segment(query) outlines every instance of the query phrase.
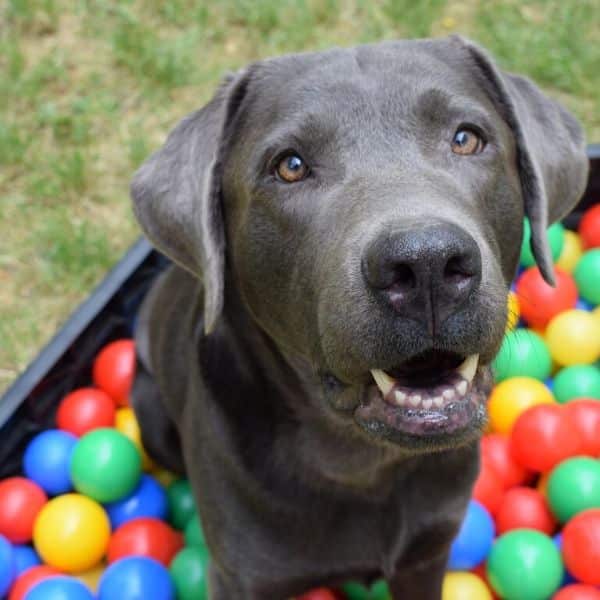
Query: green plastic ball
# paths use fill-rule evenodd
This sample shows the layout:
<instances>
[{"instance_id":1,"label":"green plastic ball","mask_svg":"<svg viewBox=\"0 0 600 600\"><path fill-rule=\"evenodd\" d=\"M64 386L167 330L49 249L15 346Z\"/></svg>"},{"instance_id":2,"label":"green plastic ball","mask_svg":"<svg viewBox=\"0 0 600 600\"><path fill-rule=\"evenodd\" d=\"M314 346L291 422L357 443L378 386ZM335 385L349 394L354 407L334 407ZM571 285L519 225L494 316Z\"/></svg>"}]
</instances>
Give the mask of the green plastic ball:
<instances>
[{"instance_id":1,"label":"green plastic ball","mask_svg":"<svg viewBox=\"0 0 600 600\"><path fill-rule=\"evenodd\" d=\"M76 490L99 502L105 503L119 500L130 494L138 484L141 474L141 456L135 445L124 435L115 429L109 428L100 428L89 432L80 438L73 451L70 467L70 472L73 483Z\"/></svg>"},{"instance_id":2,"label":"green plastic ball","mask_svg":"<svg viewBox=\"0 0 600 600\"><path fill-rule=\"evenodd\" d=\"M564 403L576 398L591 398L600 399L600 368L595 365L574 365L560 370L553 379L553 392L558 402Z\"/></svg>"},{"instance_id":3,"label":"green plastic ball","mask_svg":"<svg viewBox=\"0 0 600 600\"><path fill-rule=\"evenodd\" d=\"M208 598L207 587L207 579L208 559L207 554L200 549L195 547L186 547L179 552L172 561L169 567L169 570L175 585L178 600L205 600Z\"/></svg>"},{"instance_id":4,"label":"green plastic ball","mask_svg":"<svg viewBox=\"0 0 600 600\"><path fill-rule=\"evenodd\" d=\"M185 479L181 479L175 481L168 486L167 490L167 494L169 509L169 521L177 530L183 530L189 521L195 515L195 502L189 481Z\"/></svg>"},{"instance_id":5,"label":"green plastic ball","mask_svg":"<svg viewBox=\"0 0 600 600\"><path fill-rule=\"evenodd\" d=\"M564 243L564 226L560 223L555 223L548 228L547 235L550 246L553 259L555 261L560 257ZM530 267L536 265L535 259L532 253L530 244L531 230L529 220L525 218L524 225L523 236L520 257L520 262L523 267Z\"/></svg>"},{"instance_id":6,"label":"green plastic ball","mask_svg":"<svg viewBox=\"0 0 600 600\"><path fill-rule=\"evenodd\" d=\"M567 521L580 512L590 508L600 508L600 461L593 458L581 456L568 459L562 462L551 471L547 484L547 495L550 508L558 520L563 523Z\"/></svg>"},{"instance_id":7,"label":"green plastic ball","mask_svg":"<svg viewBox=\"0 0 600 600\"><path fill-rule=\"evenodd\" d=\"M573 273L579 292L583 299L595 305L600 304L600 248L595 248L584 253L578 262Z\"/></svg>"},{"instance_id":8,"label":"green plastic ball","mask_svg":"<svg viewBox=\"0 0 600 600\"><path fill-rule=\"evenodd\" d=\"M386 581L381 579L371 585L369 600L392 600L388 585Z\"/></svg>"},{"instance_id":9,"label":"green plastic ball","mask_svg":"<svg viewBox=\"0 0 600 600\"><path fill-rule=\"evenodd\" d=\"M206 542L199 517L197 513L193 513L195 514L189 519L184 531L184 537L186 545L201 548L206 548Z\"/></svg>"},{"instance_id":10,"label":"green plastic ball","mask_svg":"<svg viewBox=\"0 0 600 600\"><path fill-rule=\"evenodd\" d=\"M529 329L518 329L506 333L503 340L502 345L492 365L496 381L500 382L511 377L522 376L527 376L543 381L551 375L552 361L549 350L541 336Z\"/></svg>"},{"instance_id":11,"label":"green plastic ball","mask_svg":"<svg viewBox=\"0 0 600 600\"><path fill-rule=\"evenodd\" d=\"M563 575L563 566L559 551L550 537L538 531L530 529L515 529L500 536L494 544L487 561L487 572L490 583L499 596L507 600L545 600L551 597L561 583Z\"/></svg>"},{"instance_id":12,"label":"green plastic ball","mask_svg":"<svg viewBox=\"0 0 600 600\"><path fill-rule=\"evenodd\" d=\"M342 586L342 590L344 594L348 600L370 600L370 593L369 589L360 583L351 581L346 583Z\"/></svg>"}]
</instances>

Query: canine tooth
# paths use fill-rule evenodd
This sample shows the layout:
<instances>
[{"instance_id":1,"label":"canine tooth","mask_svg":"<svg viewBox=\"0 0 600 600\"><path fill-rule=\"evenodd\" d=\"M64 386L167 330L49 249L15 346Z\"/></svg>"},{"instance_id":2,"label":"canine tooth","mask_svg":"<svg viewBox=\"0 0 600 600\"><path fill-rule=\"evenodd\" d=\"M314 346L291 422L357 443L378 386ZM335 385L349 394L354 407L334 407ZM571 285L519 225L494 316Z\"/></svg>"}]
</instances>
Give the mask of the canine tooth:
<instances>
[{"instance_id":1,"label":"canine tooth","mask_svg":"<svg viewBox=\"0 0 600 600\"><path fill-rule=\"evenodd\" d=\"M422 398L421 395L417 394L413 394L408 397L408 399L409 403L414 407L420 406Z\"/></svg>"},{"instance_id":2,"label":"canine tooth","mask_svg":"<svg viewBox=\"0 0 600 600\"><path fill-rule=\"evenodd\" d=\"M395 390L394 394L397 406L398 405L403 406L407 397L407 394L399 390Z\"/></svg>"},{"instance_id":3,"label":"canine tooth","mask_svg":"<svg viewBox=\"0 0 600 600\"><path fill-rule=\"evenodd\" d=\"M455 394L454 390L449 388L449 389L444 390L442 393L442 397L446 400L448 401L453 399L455 395Z\"/></svg>"},{"instance_id":4,"label":"canine tooth","mask_svg":"<svg viewBox=\"0 0 600 600\"><path fill-rule=\"evenodd\" d=\"M466 395L468 385L467 381L463 380L462 380L455 386L458 393L462 396Z\"/></svg>"},{"instance_id":5,"label":"canine tooth","mask_svg":"<svg viewBox=\"0 0 600 600\"><path fill-rule=\"evenodd\" d=\"M466 358L460 366L455 370L459 373L470 383L473 379L478 365L479 355L477 354L472 354Z\"/></svg>"},{"instance_id":6,"label":"canine tooth","mask_svg":"<svg viewBox=\"0 0 600 600\"><path fill-rule=\"evenodd\" d=\"M442 407L444 402L444 398L441 396L434 396L432 400L433 404L437 407L440 408Z\"/></svg>"},{"instance_id":7,"label":"canine tooth","mask_svg":"<svg viewBox=\"0 0 600 600\"><path fill-rule=\"evenodd\" d=\"M429 409L431 408L433 404L433 400L430 398L423 400L422 404L425 409Z\"/></svg>"},{"instance_id":8,"label":"canine tooth","mask_svg":"<svg viewBox=\"0 0 600 600\"><path fill-rule=\"evenodd\" d=\"M378 369L373 369L371 372L376 384L384 397L390 392L396 382L383 371Z\"/></svg>"}]
</instances>

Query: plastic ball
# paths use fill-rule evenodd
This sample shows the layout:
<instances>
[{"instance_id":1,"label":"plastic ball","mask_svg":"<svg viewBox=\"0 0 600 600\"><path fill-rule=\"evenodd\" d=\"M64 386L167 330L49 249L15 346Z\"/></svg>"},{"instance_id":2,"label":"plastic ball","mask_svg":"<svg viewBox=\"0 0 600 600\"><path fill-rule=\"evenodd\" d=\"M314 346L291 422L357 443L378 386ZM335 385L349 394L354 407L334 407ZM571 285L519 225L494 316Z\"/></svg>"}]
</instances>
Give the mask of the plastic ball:
<instances>
[{"instance_id":1,"label":"plastic ball","mask_svg":"<svg viewBox=\"0 0 600 600\"><path fill-rule=\"evenodd\" d=\"M511 442L508 436L501 434L488 434L483 436L480 443L481 451L481 461L484 465L489 464L505 489L528 482L532 479L533 473L527 468L516 461L511 449Z\"/></svg>"},{"instance_id":2,"label":"plastic ball","mask_svg":"<svg viewBox=\"0 0 600 600\"><path fill-rule=\"evenodd\" d=\"M96 565L102 558L108 546L110 535L110 525L107 515L101 506L90 498L77 494L67 494L50 500L42 510L36 521L34 531L34 543L37 551L45 563L68 573L82 572Z\"/></svg>"},{"instance_id":3,"label":"plastic ball","mask_svg":"<svg viewBox=\"0 0 600 600\"><path fill-rule=\"evenodd\" d=\"M577 264L573 273L580 295L587 301L595 305L600 304L600 248L595 248L584 253Z\"/></svg>"},{"instance_id":4,"label":"plastic ball","mask_svg":"<svg viewBox=\"0 0 600 600\"><path fill-rule=\"evenodd\" d=\"M564 403L576 398L586 397L600 400L600 370L597 366L591 365L574 365L560 370L554 377L554 394L558 402Z\"/></svg>"},{"instance_id":5,"label":"plastic ball","mask_svg":"<svg viewBox=\"0 0 600 600\"><path fill-rule=\"evenodd\" d=\"M600 590L592 586L581 584L570 584L560 589L552 598L552 600L600 600Z\"/></svg>"},{"instance_id":6,"label":"plastic ball","mask_svg":"<svg viewBox=\"0 0 600 600\"><path fill-rule=\"evenodd\" d=\"M584 247L589 248L600 247L600 203L599 203L585 211L580 221L578 229Z\"/></svg>"},{"instance_id":7,"label":"plastic ball","mask_svg":"<svg viewBox=\"0 0 600 600\"><path fill-rule=\"evenodd\" d=\"M297 600L337 600L336 596L330 589L326 588L318 588L308 592L297 598ZM192 598L192 596L189 597Z\"/></svg>"},{"instance_id":8,"label":"plastic ball","mask_svg":"<svg viewBox=\"0 0 600 600\"><path fill-rule=\"evenodd\" d=\"M580 443L580 454L596 457L600 456L600 401L592 399L581 398L570 401L563 405L565 413L577 431Z\"/></svg>"},{"instance_id":9,"label":"plastic ball","mask_svg":"<svg viewBox=\"0 0 600 600\"><path fill-rule=\"evenodd\" d=\"M36 483L49 495L57 495L65 493L73 489L70 474L70 461L77 439L73 434L65 431L50 429L39 434L30 441L24 453L23 464L24 471L27 477Z\"/></svg>"},{"instance_id":10,"label":"plastic ball","mask_svg":"<svg viewBox=\"0 0 600 600\"><path fill-rule=\"evenodd\" d=\"M501 347L492 365L496 381L502 381L511 377L520 376L528 376L543 381L551 374L552 360L547 346L543 339L534 331L526 329L518 329L505 334Z\"/></svg>"},{"instance_id":11,"label":"plastic ball","mask_svg":"<svg viewBox=\"0 0 600 600\"><path fill-rule=\"evenodd\" d=\"M495 471L492 466L487 463L482 462L479 473L472 492L472 498L484 506L493 517L496 514L503 496L505 489L501 481L500 477Z\"/></svg>"},{"instance_id":12,"label":"plastic ball","mask_svg":"<svg viewBox=\"0 0 600 600\"><path fill-rule=\"evenodd\" d=\"M13 547L14 553L16 572L17 576L18 576L30 568L41 564L40 558L36 551L30 545L17 545Z\"/></svg>"},{"instance_id":13,"label":"plastic ball","mask_svg":"<svg viewBox=\"0 0 600 600\"><path fill-rule=\"evenodd\" d=\"M493 521L487 510L476 501L471 500L459 531L452 544L448 564L449 570L464 570L473 568L485 560L492 545L495 531Z\"/></svg>"},{"instance_id":14,"label":"plastic ball","mask_svg":"<svg viewBox=\"0 0 600 600\"><path fill-rule=\"evenodd\" d=\"M565 229L563 248L561 254L555 264L559 268L568 273L572 273L583 252L583 248L580 236L573 232Z\"/></svg>"},{"instance_id":15,"label":"plastic ball","mask_svg":"<svg viewBox=\"0 0 600 600\"><path fill-rule=\"evenodd\" d=\"M370 600L370 593L369 589L360 583L354 581L350 581L343 584L342 589L344 595L347 600Z\"/></svg>"},{"instance_id":16,"label":"plastic ball","mask_svg":"<svg viewBox=\"0 0 600 600\"><path fill-rule=\"evenodd\" d=\"M520 311L518 299L516 295L513 291L509 291L507 299L507 323L506 328L508 331L512 330L517 326L519 319L520 315Z\"/></svg>"},{"instance_id":17,"label":"plastic ball","mask_svg":"<svg viewBox=\"0 0 600 600\"><path fill-rule=\"evenodd\" d=\"M148 475L142 475L139 484L130 495L120 500L105 505L105 509L109 517L113 529L117 528L124 523L135 518L144 517L152 517L165 520L168 512L167 496L165 491L162 487L155 479Z\"/></svg>"},{"instance_id":18,"label":"plastic ball","mask_svg":"<svg viewBox=\"0 0 600 600\"><path fill-rule=\"evenodd\" d=\"M135 373L135 347L132 339L121 339L110 343L101 350L94 361L92 374L95 385L103 390L120 406L127 406L129 402L129 396Z\"/></svg>"},{"instance_id":19,"label":"plastic ball","mask_svg":"<svg viewBox=\"0 0 600 600\"><path fill-rule=\"evenodd\" d=\"M88 588L78 580L71 577L61 576L56 576L45 580L32 587L25 597L25 600L94 600L94 597Z\"/></svg>"},{"instance_id":20,"label":"plastic ball","mask_svg":"<svg viewBox=\"0 0 600 600\"><path fill-rule=\"evenodd\" d=\"M587 364L595 362L600 356L600 326L592 314L586 311L574 309L563 312L556 316L549 322L545 335L551 356L559 365L566 366L577 364Z\"/></svg>"},{"instance_id":21,"label":"plastic ball","mask_svg":"<svg viewBox=\"0 0 600 600\"><path fill-rule=\"evenodd\" d=\"M0 597L4 597L4 596L11 586L17 574L15 555L13 547L9 541L4 536L0 535Z\"/></svg>"},{"instance_id":22,"label":"plastic ball","mask_svg":"<svg viewBox=\"0 0 600 600\"><path fill-rule=\"evenodd\" d=\"M571 519L564 527L562 539L562 549L565 563L569 571L581 582L593 585L600 585L600 509L593 509L581 512Z\"/></svg>"},{"instance_id":23,"label":"plastic ball","mask_svg":"<svg viewBox=\"0 0 600 600\"><path fill-rule=\"evenodd\" d=\"M565 411L563 406L558 404L542 404L530 408L524 412L516 419L511 432L510 445L511 453L515 460L523 467L539 472L547 472L560 462L579 453L582 447L578 429Z\"/></svg>"},{"instance_id":24,"label":"plastic ball","mask_svg":"<svg viewBox=\"0 0 600 600\"><path fill-rule=\"evenodd\" d=\"M516 487L505 492L495 520L498 534L502 534L514 529L534 529L550 535L556 530L556 522L543 496L539 491L526 487Z\"/></svg>"},{"instance_id":25,"label":"plastic ball","mask_svg":"<svg viewBox=\"0 0 600 600\"><path fill-rule=\"evenodd\" d=\"M185 542L187 546L193 546L201 548L206 548L206 541L199 516L196 512L189 520L184 531Z\"/></svg>"},{"instance_id":26,"label":"plastic ball","mask_svg":"<svg viewBox=\"0 0 600 600\"><path fill-rule=\"evenodd\" d=\"M489 418L491 427L494 432L507 434L511 431L513 424L520 414L532 406L548 403L554 403L554 397L544 384L535 379L527 377L513 377L502 382L495 386L489 398L488 405Z\"/></svg>"},{"instance_id":27,"label":"plastic ball","mask_svg":"<svg viewBox=\"0 0 600 600\"><path fill-rule=\"evenodd\" d=\"M551 251L553 260L557 260L562 251L564 240L565 227L560 223L555 223L547 229L547 236ZM526 267L530 267L536 264L530 245L531 241L531 230L529 220L525 218L520 257L520 264Z\"/></svg>"},{"instance_id":28,"label":"plastic ball","mask_svg":"<svg viewBox=\"0 0 600 600\"><path fill-rule=\"evenodd\" d=\"M99 583L99 581L105 570L107 566L102 562L94 567L86 571L76 574L75 577L84 584L93 592L96 593Z\"/></svg>"},{"instance_id":29,"label":"plastic ball","mask_svg":"<svg viewBox=\"0 0 600 600\"><path fill-rule=\"evenodd\" d=\"M125 436L116 430L107 428L100 428L89 432L80 439L73 452L71 464L71 477L76 490L100 502L112 502L123 498L130 494L138 484L141 474L141 457L135 445Z\"/></svg>"},{"instance_id":30,"label":"plastic ball","mask_svg":"<svg viewBox=\"0 0 600 600\"><path fill-rule=\"evenodd\" d=\"M142 466L144 470L149 470L154 466L151 459L147 454L142 444L141 433L138 422L133 409L128 407L124 407L117 410L115 421L115 428L132 441L140 453L142 460Z\"/></svg>"},{"instance_id":31,"label":"plastic ball","mask_svg":"<svg viewBox=\"0 0 600 600\"><path fill-rule=\"evenodd\" d=\"M179 551L170 564L169 570L175 585L178 600L206 600L208 596L206 588L207 582L208 555L199 548L193 547L187 547Z\"/></svg>"},{"instance_id":32,"label":"plastic ball","mask_svg":"<svg viewBox=\"0 0 600 600\"><path fill-rule=\"evenodd\" d=\"M109 566L101 578L98 591L98 600L175 600L175 589L169 573L165 567L158 562L148 557L135 556L122 559Z\"/></svg>"},{"instance_id":33,"label":"plastic ball","mask_svg":"<svg viewBox=\"0 0 600 600\"><path fill-rule=\"evenodd\" d=\"M58 408L56 419L58 428L71 433L79 437L94 429L102 427L113 427L115 418L115 403L107 393L99 389L88 387L75 390L64 397Z\"/></svg>"},{"instance_id":34,"label":"plastic ball","mask_svg":"<svg viewBox=\"0 0 600 600\"><path fill-rule=\"evenodd\" d=\"M168 486L167 491L169 510L169 521L176 529L183 530L190 519L194 516L195 510L195 502L189 481L186 479L181 479L175 481Z\"/></svg>"},{"instance_id":35,"label":"plastic ball","mask_svg":"<svg viewBox=\"0 0 600 600\"><path fill-rule=\"evenodd\" d=\"M445 574L443 582L442 593L442 600L492 600L492 595L489 589L482 579L473 573L456 571L458 572L449 572Z\"/></svg>"},{"instance_id":36,"label":"plastic ball","mask_svg":"<svg viewBox=\"0 0 600 600\"><path fill-rule=\"evenodd\" d=\"M164 487L166 488L179 478L178 476L171 472L163 468L158 467L154 464L151 470L152 476Z\"/></svg>"},{"instance_id":37,"label":"plastic ball","mask_svg":"<svg viewBox=\"0 0 600 600\"><path fill-rule=\"evenodd\" d=\"M60 571L47 565L39 565L31 568L21 574L16 580L9 593L8 600L24 600L28 591L34 587L39 582L58 575L61 575Z\"/></svg>"},{"instance_id":38,"label":"plastic ball","mask_svg":"<svg viewBox=\"0 0 600 600\"><path fill-rule=\"evenodd\" d=\"M548 500L551 510L560 522L564 523L582 511L591 508L600 508L600 461L587 457L575 457L564 461L552 471L548 480L547 489Z\"/></svg>"},{"instance_id":39,"label":"plastic ball","mask_svg":"<svg viewBox=\"0 0 600 600\"><path fill-rule=\"evenodd\" d=\"M161 520L152 518L138 518L126 522L114 532L109 544L107 555L108 563L111 564L125 557L134 555L150 557L167 567L175 555L183 546L183 536Z\"/></svg>"},{"instance_id":40,"label":"plastic ball","mask_svg":"<svg viewBox=\"0 0 600 600\"><path fill-rule=\"evenodd\" d=\"M34 522L39 512L47 501L47 496L39 485L23 477L12 477L0 481L0 535L4 535L13 543L24 543L31 541Z\"/></svg>"},{"instance_id":41,"label":"plastic ball","mask_svg":"<svg viewBox=\"0 0 600 600\"><path fill-rule=\"evenodd\" d=\"M495 541L487 562L487 573L491 586L501 597L513 600L545 600L551 596L560 585L563 574L563 568L560 554L551 538L538 531L526 529L517 529L504 534Z\"/></svg>"}]
</instances>

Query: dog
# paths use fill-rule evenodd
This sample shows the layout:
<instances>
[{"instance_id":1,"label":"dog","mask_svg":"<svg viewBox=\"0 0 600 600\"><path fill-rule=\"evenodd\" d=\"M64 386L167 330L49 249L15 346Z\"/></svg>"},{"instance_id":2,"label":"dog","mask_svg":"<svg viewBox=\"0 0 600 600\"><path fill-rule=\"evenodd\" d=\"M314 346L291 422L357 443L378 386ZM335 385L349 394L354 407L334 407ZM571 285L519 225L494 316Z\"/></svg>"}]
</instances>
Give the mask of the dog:
<instances>
[{"instance_id":1,"label":"dog","mask_svg":"<svg viewBox=\"0 0 600 600\"><path fill-rule=\"evenodd\" d=\"M546 281L553 283L553 267L545 230L574 206L584 190L588 168L582 131L575 118L526 79L501 71L481 47L456 35L445 39L396 41L261 60L226 78L210 102L178 124L165 143L135 174L131 189L135 214L150 241L175 263L157 279L140 309L136 334L138 369L131 397L147 451L158 463L191 479L211 558L207 580L209 600L283 600L319 586L386 578L393 600L439 600L449 548L463 518L478 468L478 441L486 422L485 403L491 384L490 365L505 332L507 293L517 267L525 215L531 223L531 248Z\"/></svg>"}]
</instances>

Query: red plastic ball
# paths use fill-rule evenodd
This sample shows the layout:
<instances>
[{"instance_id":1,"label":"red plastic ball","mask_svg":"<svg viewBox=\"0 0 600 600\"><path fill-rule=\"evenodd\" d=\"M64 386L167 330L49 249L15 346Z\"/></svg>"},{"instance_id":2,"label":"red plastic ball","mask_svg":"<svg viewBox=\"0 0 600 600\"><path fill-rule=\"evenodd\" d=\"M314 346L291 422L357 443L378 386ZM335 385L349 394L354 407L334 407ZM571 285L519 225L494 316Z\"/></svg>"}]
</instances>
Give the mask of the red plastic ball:
<instances>
[{"instance_id":1,"label":"red plastic ball","mask_svg":"<svg viewBox=\"0 0 600 600\"><path fill-rule=\"evenodd\" d=\"M483 505L490 513L493 517L497 513L504 493L504 487L500 477L489 463L482 463L479 474L475 483L472 493L472 497Z\"/></svg>"},{"instance_id":2,"label":"red plastic ball","mask_svg":"<svg viewBox=\"0 0 600 600\"><path fill-rule=\"evenodd\" d=\"M500 434L489 434L484 436L481 441L481 461L490 465L499 477L502 484L505 489L528 482L532 479L532 472L515 460L515 458L511 453L510 437Z\"/></svg>"},{"instance_id":3,"label":"red plastic ball","mask_svg":"<svg viewBox=\"0 0 600 600\"><path fill-rule=\"evenodd\" d=\"M595 457L600 456L600 401L590 398L582 398L572 400L563 405L563 410L570 419L577 431L579 436L581 447L579 453Z\"/></svg>"},{"instance_id":4,"label":"red plastic ball","mask_svg":"<svg viewBox=\"0 0 600 600\"><path fill-rule=\"evenodd\" d=\"M153 558L167 567L175 555L184 545L183 535L172 528L164 522L155 518L136 518L125 523L115 531L109 543L107 557L109 564L125 557L135 555Z\"/></svg>"},{"instance_id":5,"label":"red plastic ball","mask_svg":"<svg viewBox=\"0 0 600 600\"><path fill-rule=\"evenodd\" d=\"M57 412L56 419L58 428L70 432L79 437L91 430L98 428L114 426L116 409L114 401L107 393L99 389L88 387L75 390L63 398Z\"/></svg>"},{"instance_id":6,"label":"red plastic ball","mask_svg":"<svg viewBox=\"0 0 600 600\"><path fill-rule=\"evenodd\" d=\"M0 481L0 533L14 543L25 543L31 541L34 522L40 510L46 503L48 499L42 488L32 481L23 477L12 477Z\"/></svg>"},{"instance_id":7,"label":"red plastic ball","mask_svg":"<svg viewBox=\"0 0 600 600\"><path fill-rule=\"evenodd\" d=\"M516 283L516 292L522 317L533 327L544 327L556 315L561 312L575 307L578 299L578 291L574 278L569 274L555 267L556 287L552 287L544 280L537 267L531 267L522 273Z\"/></svg>"},{"instance_id":8,"label":"red plastic ball","mask_svg":"<svg viewBox=\"0 0 600 600\"><path fill-rule=\"evenodd\" d=\"M9 593L8 600L23 600L29 591L38 583L53 576L61 575L61 572L55 568L47 565L36 565L23 572L15 581Z\"/></svg>"},{"instance_id":9,"label":"red plastic ball","mask_svg":"<svg viewBox=\"0 0 600 600\"><path fill-rule=\"evenodd\" d=\"M129 402L129 395L135 373L135 349L133 339L121 339L108 344L98 354L93 365L93 380L96 385L107 393L120 406L127 406Z\"/></svg>"},{"instance_id":10,"label":"red plastic ball","mask_svg":"<svg viewBox=\"0 0 600 600\"><path fill-rule=\"evenodd\" d=\"M600 600L600 590L592 586L581 584L571 584L560 589L556 594L552 596L552 600Z\"/></svg>"},{"instance_id":11,"label":"red plastic ball","mask_svg":"<svg viewBox=\"0 0 600 600\"><path fill-rule=\"evenodd\" d=\"M581 237L583 245L585 249L600 247L600 203L587 210L582 217L579 226L578 231Z\"/></svg>"},{"instance_id":12,"label":"red plastic ball","mask_svg":"<svg viewBox=\"0 0 600 600\"><path fill-rule=\"evenodd\" d=\"M580 582L592 585L600 585L600 509L589 509L579 513L568 522L563 529L562 550L565 564L569 572Z\"/></svg>"},{"instance_id":13,"label":"red plastic ball","mask_svg":"<svg viewBox=\"0 0 600 600\"><path fill-rule=\"evenodd\" d=\"M496 517L496 525L498 536L512 529L523 528L535 529L550 535L556 530L556 522L543 495L537 490L526 487L515 487L505 492Z\"/></svg>"},{"instance_id":14,"label":"red plastic ball","mask_svg":"<svg viewBox=\"0 0 600 600\"><path fill-rule=\"evenodd\" d=\"M336 600L337 596L335 593L327 588L317 588L306 593L299 597L298 600Z\"/></svg>"},{"instance_id":15,"label":"red plastic ball","mask_svg":"<svg viewBox=\"0 0 600 600\"><path fill-rule=\"evenodd\" d=\"M578 429L565 411L563 406L558 404L544 404L531 407L519 416L515 422L511 434L511 452L518 463L527 468L540 472L547 472L560 462L579 453L581 449L581 443Z\"/></svg>"}]
</instances>

